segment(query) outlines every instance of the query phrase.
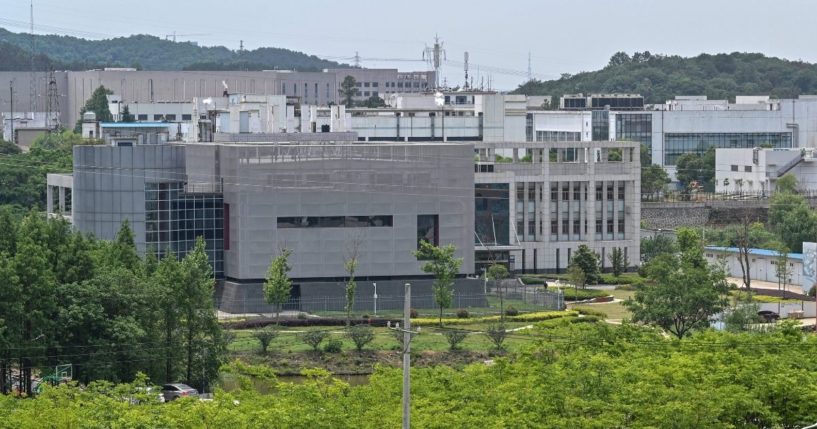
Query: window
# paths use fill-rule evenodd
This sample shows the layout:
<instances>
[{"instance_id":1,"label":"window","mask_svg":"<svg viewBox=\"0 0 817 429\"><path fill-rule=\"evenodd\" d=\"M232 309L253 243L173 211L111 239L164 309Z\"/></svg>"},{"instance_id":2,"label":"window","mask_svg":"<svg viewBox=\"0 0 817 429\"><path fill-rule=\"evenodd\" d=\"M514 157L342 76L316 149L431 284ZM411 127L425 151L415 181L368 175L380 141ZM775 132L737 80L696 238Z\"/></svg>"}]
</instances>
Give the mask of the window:
<instances>
[{"instance_id":1,"label":"window","mask_svg":"<svg viewBox=\"0 0 817 429\"><path fill-rule=\"evenodd\" d=\"M182 120L184 121L188 121L192 120L192 115L190 114L182 114Z\"/></svg>"},{"instance_id":2,"label":"window","mask_svg":"<svg viewBox=\"0 0 817 429\"><path fill-rule=\"evenodd\" d=\"M355 227L393 227L393 216L388 215L382 216L333 216L311 217L277 217L277 227L282 229L293 228L322 228Z\"/></svg>"},{"instance_id":3,"label":"window","mask_svg":"<svg viewBox=\"0 0 817 429\"><path fill-rule=\"evenodd\" d=\"M752 172L752 166L745 166L744 169L745 172Z\"/></svg>"},{"instance_id":4,"label":"window","mask_svg":"<svg viewBox=\"0 0 817 429\"><path fill-rule=\"evenodd\" d=\"M379 83L377 82L373 82L372 85L372 87L377 88L379 85Z\"/></svg>"},{"instance_id":5,"label":"window","mask_svg":"<svg viewBox=\"0 0 817 429\"><path fill-rule=\"evenodd\" d=\"M370 91L365 91L364 94L365 97L369 97L370 95Z\"/></svg>"},{"instance_id":6,"label":"window","mask_svg":"<svg viewBox=\"0 0 817 429\"><path fill-rule=\"evenodd\" d=\"M736 172L738 171L738 165L731 165L731 171Z\"/></svg>"},{"instance_id":7,"label":"window","mask_svg":"<svg viewBox=\"0 0 817 429\"><path fill-rule=\"evenodd\" d=\"M603 186L600 182L596 184L596 188L595 197L596 201L602 201L603 199Z\"/></svg>"},{"instance_id":8,"label":"window","mask_svg":"<svg viewBox=\"0 0 817 429\"><path fill-rule=\"evenodd\" d=\"M418 250L422 241L426 241L436 246L439 246L439 215L417 215L417 242Z\"/></svg>"},{"instance_id":9,"label":"window","mask_svg":"<svg viewBox=\"0 0 817 429\"><path fill-rule=\"evenodd\" d=\"M558 234L558 220L551 220L551 234Z\"/></svg>"},{"instance_id":10,"label":"window","mask_svg":"<svg viewBox=\"0 0 817 429\"><path fill-rule=\"evenodd\" d=\"M569 184L563 184L562 191L562 200L566 200L565 201L569 200L570 194Z\"/></svg>"},{"instance_id":11,"label":"window","mask_svg":"<svg viewBox=\"0 0 817 429\"><path fill-rule=\"evenodd\" d=\"M369 88L371 86L370 82L364 82L364 87Z\"/></svg>"},{"instance_id":12,"label":"window","mask_svg":"<svg viewBox=\"0 0 817 429\"><path fill-rule=\"evenodd\" d=\"M176 119L176 115L174 114L166 114L165 117L166 120L171 121L175 121Z\"/></svg>"},{"instance_id":13,"label":"window","mask_svg":"<svg viewBox=\"0 0 817 429\"><path fill-rule=\"evenodd\" d=\"M573 188L573 199L577 201L581 199L581 188L580 184L576 183Z\"/></svg>"},{"instance_id":14,"label":"window","mask_svg":"<svg viewBox=\"0 0 817 429\"><path fill-rule=\"evenodd\" d=\"M156 121L161 121L163 119L163 115L159 114L154 114L153 116L153 120Z\"/></svg>"},{"instance_id":15,"label":"window","mask_svg":"<svg viewBox=\"0 0 817 429\"><path fill-rule=\"evenodd\" d=\"M569 220L567 219L563 219L562 222L562 234L569 234Z\"/></svg>"},{"instance_id":16,"label":"window","mask_svg":"<svg viewBox=\"0 0 817 429\"><path fill-rule=\"evenodd\" d=\"M618 222L618 232L620 233L624 233L625 231L625 220L623 219L619 219Z\"/></svg>"},{"instance_id":17,"label":"window","mask_svg":"<svg viewBox=\"0 0 817 429\"><path fill-rule=\"evenodd\" d=\"M607 222L607 232L608 234L612 234L614 231L614 226L613 219L608 219Z\"/></svg>"},{"instance_id":18,"label":"window","mask_svg":"<svg viewBox=\"0 0 817 429\"><path fill-rule=\"evenodd\" d=\"M580 234L581 232L581 225L580 220L576 219L573 222L573 234Z\"/></svg>"},{"instance_id":19,"label":"window","mask_svg":"<svg viewBox=\"0 0 817 429\"><path fill-rule=\"evenodd\" d=\"M601 219L596 219L596 231L595 231L597 234L601 234L603 231L603 220Z\"/></svg>"},{"instance_id":20,"label":"window","mask_svg":"<svg viewBox=\"0 0 817 429\"><path fill-rule=\"evenodd\" d=\"M140 121L147 121L148 119L148 115L146 114L138 114L137 116L137 120Z\"/></svg>"},{"instance_id":21,"label":"window","mask_svg":"<svg viewBox=\"0 0 817 429\"><path fill-rule=\"evenodd\" d=\"M613 189L613 185L612 183L608 183L607 188L607 200L610 201L614 200Z\"/></svg>"},{"instance_id":22,"label":"window","mask_svg":"<svg viewBox=\"0 0 817 429\"><path fill-rule=\"evenodd\" d=\"M403 84L402 82L398 82L397 85L398 88L403 88Z\"/></svg>"},{"instance_id":23,"label":"window","mask_svg":"<svg viewBox=\"0 0 817 429\"><path fill-rule=\"evenodd\" d=\"M625 188L623 183L620 183L618 187L618 199L620 200L624 200L625 198Z\"/></svg>"},{"instance_id":24,"label":"window","mask_svg":"<svg viewBox=\"0 0 817 429\"><path fill-rule=\"evenodd\" d=\"M555 201L554 202L558 200L558 185L554 184L551 184L551 195L550 197L551 201Z\"/></svg>"}]
</instances>

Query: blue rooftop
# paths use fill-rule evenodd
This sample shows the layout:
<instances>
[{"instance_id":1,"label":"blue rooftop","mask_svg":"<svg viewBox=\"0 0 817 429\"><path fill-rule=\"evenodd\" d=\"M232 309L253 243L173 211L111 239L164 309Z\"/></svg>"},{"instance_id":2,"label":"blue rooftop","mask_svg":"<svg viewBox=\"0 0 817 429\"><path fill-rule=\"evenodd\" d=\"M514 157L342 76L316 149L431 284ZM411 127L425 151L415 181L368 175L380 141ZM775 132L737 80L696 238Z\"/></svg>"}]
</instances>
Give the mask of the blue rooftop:
<instances>
[{"instance_id":1,"label":"blue rooftop","mask_svg":"<svg viewBox=\"0 0 817 429\"><path fill-rule=\"evenodd\" d=\"M99 127L106 128L166 128L171 125L175 125L173 123L165 122L129 122L131 123L123 122L101 122Z\"/></svg>"},{"instance_id":2,"label":"blue rooftop","mask_svg":"<svg viewBox=\"0 0 817 429\"><path fill-rule=\"evenodd\" d=\"M749 254L759 256L776 257L778 256L778 252L774 250L766 249L753 248L749 248ZM732 253L739 253L739 249L736 247L726 247L710 246L706 246L704 249L712 251ZM787 257L791 260L802 261L803 259L803 253L789 253Z\"/></svg>"}]
</instances>

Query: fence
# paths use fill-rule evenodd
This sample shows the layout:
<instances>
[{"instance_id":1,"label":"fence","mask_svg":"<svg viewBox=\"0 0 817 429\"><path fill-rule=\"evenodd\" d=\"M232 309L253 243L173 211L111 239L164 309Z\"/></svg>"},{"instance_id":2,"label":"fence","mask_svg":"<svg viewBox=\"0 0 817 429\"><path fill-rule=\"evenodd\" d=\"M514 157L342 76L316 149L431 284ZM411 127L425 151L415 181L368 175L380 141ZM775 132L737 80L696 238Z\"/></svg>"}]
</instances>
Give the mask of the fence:
<instances>
[{"instance_id":1,"label":"fence","mask_svg":"<svg viewBox=\"0 0 817 429\"><path fill-rule=\"evenodd\" d=\"M721 201L764 201L769 199L774 192L765 191L727 192L723 193L709 192L689 192L677 191L679 192L641 193L641 202L698 202ZM797 193L807 199L817 199L817 190L801 190Z\"/></svg>"},{"instance_id":2,"label":"fence","mask_svg":"<svg viewBox=\"0 0 817 429\"><path fill-rule=\"evenodd\" d=\"M565 308L562 294L527 288L508 289L505 298L524 302L526 306L518 310L528 311L556 310ZM346 304L345 297L330 297L293 298L282 306L283 311L315 313L330 312L344 312ZM374 315L382 312L394 314L402 312L404 300L402 296L380 296L375 300L372 296L356 297L353 308L354 313ZM492 306L488 298L497 297L494 291L487 296L483 294L454 294L450 308L451 312L461 308L476 313L498 313L499 309L496 303ZM247 299L241 300L219 299L216 304L223 311L236 314L268 314L274 312L274 307L261 299ZM434 295L412 295L411 299L412 309L426 309L428 314L432 314L437 306Z\"/></svg>"}]
</instances>

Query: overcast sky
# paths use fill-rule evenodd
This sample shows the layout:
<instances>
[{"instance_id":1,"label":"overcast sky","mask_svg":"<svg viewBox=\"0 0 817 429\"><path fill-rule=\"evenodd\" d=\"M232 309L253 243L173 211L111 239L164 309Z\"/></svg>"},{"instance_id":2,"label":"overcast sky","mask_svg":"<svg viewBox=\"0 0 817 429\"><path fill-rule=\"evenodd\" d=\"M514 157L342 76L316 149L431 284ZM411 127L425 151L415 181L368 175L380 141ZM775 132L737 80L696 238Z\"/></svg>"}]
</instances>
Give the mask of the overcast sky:
<instances>
[{"instance_id":1,"label":"overcast sky","mask_svg":"<svg viewBox=\"0 0 817 429\"><path fill-rule=\"evenodd\" d=\"M491 68L493 81L498 89L511 89L525 80L529 50L535 77L542 79L603 67L615 51L636 51L693 56L703 52L759 52L773 56L817 62L817 24L817 1L799 0L584 0L559 1L531 0L414 0L397 2L384 0L325 0L277 1L269 0L215 1L141 0L134 2L91 0L34 0L35 32L45 33L57 28L62 34L98 38L144 33L163 36L170 33L198 35L178 36L178 40L194 40L205 45L223 45L237 50L241 39L247 49L267 46L288 48L340 61L359 52L365 67L396 67L402 69L425 69L422 61L386 61L382 59L420 60L424 46L432 44L436 32L444 42L448 60L454 61L442 70L451 85L463 82L462 60L464 51L469 51L473 74ZM29 0L2 0L0 25L14 32L25 31L20 25L29 21Z\"/></svg>"}]
</instances>

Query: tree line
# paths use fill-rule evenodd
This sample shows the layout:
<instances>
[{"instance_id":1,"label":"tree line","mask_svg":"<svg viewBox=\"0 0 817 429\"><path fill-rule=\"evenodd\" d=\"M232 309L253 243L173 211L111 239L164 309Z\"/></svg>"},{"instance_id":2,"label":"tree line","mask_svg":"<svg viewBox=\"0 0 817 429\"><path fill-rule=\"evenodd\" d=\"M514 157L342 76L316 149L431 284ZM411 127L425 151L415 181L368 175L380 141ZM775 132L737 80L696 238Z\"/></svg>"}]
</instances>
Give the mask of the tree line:
<instances>
[{"instance_id":1,"label":"tree line","mask_svg":"<svg viewBox=\"0 0 817 429\"><path fill-rule=\"evenodd\" d=\"M32 375L51 376L56 365L71 365L74 379L84 384L96 379L129 383L141 372L158 381L173 382L183 380L199 387L206 387L217 375L225 350L225 339L217 322L213 300L214 281L203 240L199 239L193 251L179 261L170 251L158 261L154 256L139 257L129 225L125 221L113 241L98 240L73 230L68 222L61 218L47 219L36 211L19 218L5 207L0 213L0 389L4 394L16 390L32 395Z\"/></svg>"},{"instance_id":2,"label":"tree line","mask_svg":"<svg viewBox=\"0 0 817 429\"><path fill-rule=\"evenodd\" d=\"M549 103L555 108L558 104L558 97L565 94L588 93L637 93L643 96L646 103L661 104L677 95L705 95L712 99L734 99L736 95L755 94L767 94L777 98L795 98L801 94L811 94L817 92L817 65L801 61L790 61L757 53L703 54L687 58L675 55L660 55L645 51L632 54L618 52L611 57L608 65L600 70L569 74L565 73L558 79L546 81L533 80L519 86L514 92L529 95L552 95L556 103Z\"/></svg>"}]
</instances>

